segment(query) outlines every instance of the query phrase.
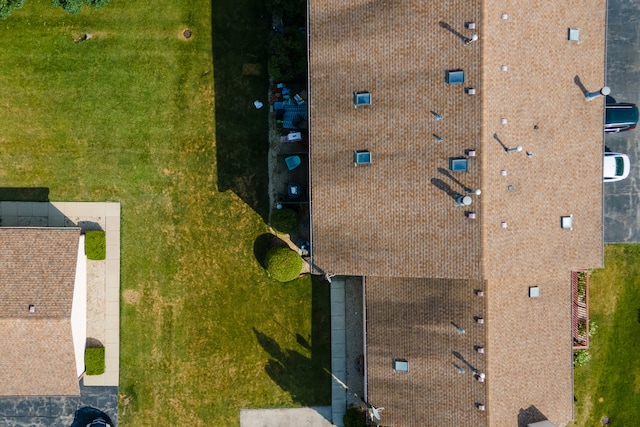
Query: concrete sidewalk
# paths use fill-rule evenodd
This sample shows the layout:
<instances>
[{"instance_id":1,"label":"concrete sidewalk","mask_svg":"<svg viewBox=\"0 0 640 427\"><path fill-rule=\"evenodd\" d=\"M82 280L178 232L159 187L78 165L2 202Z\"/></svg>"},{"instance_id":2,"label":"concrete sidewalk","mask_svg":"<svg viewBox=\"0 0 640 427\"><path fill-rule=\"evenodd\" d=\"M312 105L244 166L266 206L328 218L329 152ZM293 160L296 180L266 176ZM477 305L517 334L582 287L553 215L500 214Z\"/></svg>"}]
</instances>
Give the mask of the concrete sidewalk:
<instances>
[{"instance_id":1,"label":"concrete sidewalk","mask_svg":"<svg viewBox=\"0 0 640 427\"><path fill-rule=\"evenodd\" d=\"M347 382L346 367L346 331L345 308L345 279L340 277L333 277L330 287L331 315L331 370L333 375L340 381L345 384ZM332 404L331 404L333 424L338 427L343 427L343 418L346 412L346 389L334 378L332 381Z\"/></svg>"},{"instance_id":2,"label":"concrete sidewalk","mask_svg":"<svg viewBox=\"0 0 640 427\"><path fill-rule=\"evenodd\" d=\"M304 408L270 409L242 409L240 413L240 427L246 427L331 427L332 425L328 420L331 416L331 407L306 407Z\"/></svg>"}]
</instances>

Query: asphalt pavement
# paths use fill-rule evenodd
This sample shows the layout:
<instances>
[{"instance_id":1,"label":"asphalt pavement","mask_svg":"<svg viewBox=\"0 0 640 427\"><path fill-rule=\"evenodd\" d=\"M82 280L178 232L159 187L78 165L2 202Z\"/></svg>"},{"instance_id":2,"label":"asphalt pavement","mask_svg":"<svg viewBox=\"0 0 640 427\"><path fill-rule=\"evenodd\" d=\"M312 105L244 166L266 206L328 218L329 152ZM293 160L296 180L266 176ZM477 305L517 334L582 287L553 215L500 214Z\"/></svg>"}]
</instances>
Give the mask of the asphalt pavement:
<instances>
[{"instance_id":1,"label":"asphalt pavement","mask_svg":"<svg viewBox=\"0 0 640 427\"><path fill-rule=\"evenodd\" d=\"M607 50L607 77L606 85L611 88L611 95L619 102L632 102L640 105L640 2L633 2L626 0L608 0ZM629 154L631 166L630 176L624 181L605 183L604 188L604 239L606 243L640 243L640 194L638 190L640 186L640 129L605 135L605 146L611 151Z\"/></svg>"}]
</instances>

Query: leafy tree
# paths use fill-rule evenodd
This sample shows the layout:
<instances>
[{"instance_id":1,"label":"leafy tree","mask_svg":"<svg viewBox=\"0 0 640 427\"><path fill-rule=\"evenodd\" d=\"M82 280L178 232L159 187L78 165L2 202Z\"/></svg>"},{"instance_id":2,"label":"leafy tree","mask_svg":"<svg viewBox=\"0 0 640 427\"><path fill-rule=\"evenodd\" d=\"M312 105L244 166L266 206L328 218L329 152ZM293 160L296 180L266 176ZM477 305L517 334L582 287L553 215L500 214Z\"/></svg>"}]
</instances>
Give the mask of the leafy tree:
<instances>
[{"instance_id":1,"label":"leafy tree","mask_svg":"<svg viewBox=\"0 0 640 427\"><path fill-rule=\"evenodd\" d=\"M343 423L345 427L366 427L366 418L365 413L358 408L354 407L350 407L346 412L343 418Z\"/></svg>"},{"instance_id":2,"label":"leafy tree","mask_svg":"<svg viewBox=\"0 0 640 427\"><path fill-rule=\"evenodd\" d=\"M271 12L281 17L286 21L304 23L305 17L306 19L307 5L306 0L266 0L266 6Z\"/></svg>"},{"instance_id":3,"label":"leafy tree","mask_svg":"<svg viewBox=\"0 0 640 427\"><path fill-rule=\"evenodd\" d=\"M270 73L276 80L289 81L303 81L306 79L307 59L307 48L305 35L298 28L286 27L284 32L273 37L271 48L271 56L268 63Z\"/></svg>"},{"instance_id":4,"label":"leafy tree","mask_svg":"<svg viewBox=\"0 0 640 427\"><path fill-rule=\"evenodd\" d=\"M0 0L0 19L5 19L15 10L21 8L24 4L26 0Z\"/></svg>"}]
</instances>

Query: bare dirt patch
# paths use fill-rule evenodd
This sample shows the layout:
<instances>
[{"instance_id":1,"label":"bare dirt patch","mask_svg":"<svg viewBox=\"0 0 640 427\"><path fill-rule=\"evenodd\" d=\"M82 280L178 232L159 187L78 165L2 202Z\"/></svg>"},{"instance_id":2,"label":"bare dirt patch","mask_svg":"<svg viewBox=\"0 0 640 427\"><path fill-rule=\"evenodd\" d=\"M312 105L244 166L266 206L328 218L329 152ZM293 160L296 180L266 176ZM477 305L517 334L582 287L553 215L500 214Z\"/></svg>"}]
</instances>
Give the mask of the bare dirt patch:
<instances>
[{"instance_id":1,"label":"bare dirt patch","mask_svg":"<svg viewBox=\"0 0 640 427\"><path fill-rule=\"evenodd\" d=\"M257 76L261 75L262 71L261 66L259 63L244 63L242 69L242 75L250 75Z\"/></svg>"},{"instance_id":2,"label":"bare dirt patch","mask_svg":"<svg viewBox=\"0 0 640 427\"><path fill-rule=\"evenodd\" d=\"M192 30L188 28L183 28L179 30L179 34L178 36L181 40L186 41L193 39L194 35Z\"/></svg>"},{"instance_id":3,"label":"bare dirt patch","mask_svg":"<svg viewBox=\"0 0 640 427\"><path fill-rule=\"evenodd\" d=\"M122 297L125 303L127 304L134 305L138 303L140 299L140 294L138 291L131 289L127 289L122 292Z\"/></svg>"}]
</instances>

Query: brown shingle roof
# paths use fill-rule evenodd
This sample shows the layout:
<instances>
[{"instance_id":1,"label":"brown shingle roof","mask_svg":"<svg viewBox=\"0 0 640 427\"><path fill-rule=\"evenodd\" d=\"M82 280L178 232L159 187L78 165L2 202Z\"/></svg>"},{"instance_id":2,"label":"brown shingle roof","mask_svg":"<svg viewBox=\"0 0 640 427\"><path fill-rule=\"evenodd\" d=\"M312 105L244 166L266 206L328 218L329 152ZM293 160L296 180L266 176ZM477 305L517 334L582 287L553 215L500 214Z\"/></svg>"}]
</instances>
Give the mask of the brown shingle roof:
<instances>
[{"instance_id":1,"label":"brown shingle roof","mask_svg":"<svg viewBox=\"0 0 640 427\"><path fill-rule=\"evenodd\" d=\"M14 318L0 318L0 340L3 344L0 348L0 395L15 396L79 395L79 389L72 338L70 319L66 318L40 318L36 319Z\"/></svg>"},{"instance_id":2,"label":"brown shingle roof","mask_svg":"<svg viewBox=\"0 0 640 427\"><path fill-rule=\"evenodd\" d=\"M602 145L603 99L586 103L581 89L598 90L604 85L605 4L595 1L570 0L545 7L523 0L505 3L491 0L426 2L311 0L310 5L310 148L313 250L315 266L328 273L398 278L368 278L368 287L379 289L366 302L392 301L380 310L369 309L369 342L381 344L369 347L369 397L388 409L384 417L402 425L424 425L419 409L435 403L434 417L449 425L471 425L459 393L456 397L438 395L454 389L448 372L434 369L409 384L420 393L412 394L388 372L390 349L397 345L413 352L410 342L441 342L439 331L418 328L410 341L402 334L397 313L410 317L412 326L431 314L411 301L425 297L423 284L404 277L487 280L487 422L493 426L516 425L522 412L533 405L558 424L572 418L572 397L569 270L603 266L602 211ZM464 156L467 149L475 149L478 155L469 159L469 172L447 172L449 157ZM465 193L465 188L483 190L468 208L456 207L451 195ZM358 148L372 151L373 164L355 168L351 153ZM371 91L373 105L354 109L351 92ZM465 85L449 85L444 82L445 70L464 69ZM528 285L540 284L543 297L535 301L527 297ZM573 215L573 230L560 229L560 216ZM580 42L567 41L568 28L580 28ZM465 47L461 38L475 33L480 39ZM460 317L471 318L474 313L460 304ZM454 294L442 294L442 304L449 304ZM504 149L522 146L524 152L506 153ZM475 87L476 96L466 95L463 87ZM473 20L478 28L472 32L463 26ZM466 218L466 211L476 212L478 220ZM443 312L435 321L449 322ZM385 329L385 322L399 334L395 335ZM436 121L432 111L444 117Z\"/></svg>"},{"instance_id":3,"label":"brown shingle roof","mask_svg":"<svg viewBox=\"0 0 640 427\"><path fill-rule=\"evenodd\" d=\"M486 372L486 358L475 351L474 346L485 346L485 327L475 323L473 316L484 317L485 299L476 295L475 290L485 288L481 281L431 279L411 279L366 277L368 398L372 406L383 407L381 426L467 426L480 427L486 424L486 414L476 408L475 403L486 403L485 386L474 378L472 367L480 373ZM393 358L407 359L409 366L409 372L398 372L393 369ZM463 374L458 372L456 365L464 370ZM463 328L464 333L458 333L457 327Z\"/></svg>"},{"instance_id":4,"label":"brown shingle roof","mask_svg":"<svg viewBox=\"0 0 640 427\"><path fill-rule=\"evenodd\" d=\"M78 229L0 228L0 294L0 317L53 317L70 316L77 257L77 250L79 233ZM29 314L28 304L35 304L36 310L34 314Z\"/></svg>"},{"instance_id":5,"label":"brown shingle roof","mask_svg":"<svg viewBox=\"0 0 640 427\"><path fill-rule=\"evenodd\" d=\"M533 405L541 413L557 425L561 425L573 419L573 389L570 272L554 270L534 276L515 276L487 282L487 400L490 406L487 414L492 426L518 425L516 419L520 412ZM540 298L528 298L528 286L540 287Z\"/></svg>"},{"instance_id":6,"label":"brown shingle roof","mask_svg":"<svg viewBox=\"0 0 640 427\"><path fill-rule=\"evenodd\" d=\"M323 270L339 274L412 277L480 278L481 274L481 231L479 222L464 218L464 208L456 207L450 192L465 192L461 186L480 187L480 162L470 161L470 171L453 173L455 180L446 174L449 158L464 155L465 149L480 147L481 96L465 96L463 86L479 86L481 79L479 46L464 47L459 38L438 24L443 21L463 32L461 14L466 18L479 17L480 1L450 2L348 2L331 0L310 2L310 88L311 170L314 262ZM466 74L466 85L447 85L444 81L447 69L464 69ZM353 167L353 150L369 149L374 162L369 166ZM372 106L354 109L352 91L371 91ZM443 120L437 121L431 110L443 116ZM437 144L434 134L445 139Z\"/></svg>"},{"instance_id":7,"label":"brown shingle roof","mask_svg":"<svg viewBox=\"0 0 640 427\"><path fill-rule=\"evenodd\" d=\"M79 395L79 387L75 370L75 360L70 321L80 232L78 228L0 228L0 340L3 344L0 350L0 395ZM35 306L35 312L30 314L29 305Z\"/></svg>"}]
</instances>

